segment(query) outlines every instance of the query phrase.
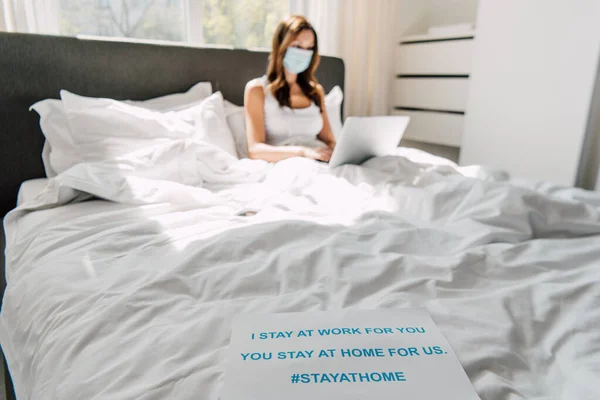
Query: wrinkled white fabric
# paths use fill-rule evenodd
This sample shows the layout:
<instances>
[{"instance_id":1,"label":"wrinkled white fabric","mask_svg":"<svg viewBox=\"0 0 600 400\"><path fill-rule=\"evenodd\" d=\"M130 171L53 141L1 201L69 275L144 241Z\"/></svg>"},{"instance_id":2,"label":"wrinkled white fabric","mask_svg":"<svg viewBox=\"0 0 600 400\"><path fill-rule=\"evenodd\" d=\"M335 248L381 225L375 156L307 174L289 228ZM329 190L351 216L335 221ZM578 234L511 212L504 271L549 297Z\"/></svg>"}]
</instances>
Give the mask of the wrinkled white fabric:
<instances>
[{"instance_id":1,"label":"wrinkled white fabric","mask_svg":"<svg viewBox=\"0 0 600 400\"><path fill-rule=\"evenodd\" d=\"M426 164L408 150L403 157L376 158L361 166L343 166L333 170L307 159L291 159L272 166L248 160L224 162L218 169L208 162L194 164L201 187L146 177L114 177L106 165L90 165L60 174L37 199L11 212L6 219L8 285L0 318L0 339L20 399L218 399L222 388L231 317L240 312L285 312L362 308L426 307L453 347L479 395L483 400L544 399L594 399L600 396L600 195L583 191L532 184L513 184L505 175L476 168L462 168L431 156ZM95 201L76 202L91 187L97 196L120 202ZM254 217L237 217L236 211L245 207L259 211ZM204 146L193 151L212 151Z\"/></svg>"}]
</instances>

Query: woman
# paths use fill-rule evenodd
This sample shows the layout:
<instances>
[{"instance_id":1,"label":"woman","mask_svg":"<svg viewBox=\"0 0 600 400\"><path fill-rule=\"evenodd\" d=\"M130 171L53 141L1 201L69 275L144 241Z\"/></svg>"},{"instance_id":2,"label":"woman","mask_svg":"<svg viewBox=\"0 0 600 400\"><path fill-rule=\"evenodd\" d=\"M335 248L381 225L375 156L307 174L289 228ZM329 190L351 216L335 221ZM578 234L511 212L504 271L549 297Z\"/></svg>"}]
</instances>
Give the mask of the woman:
<instances>
[{"instance_id":1,"label":"woman","mask_svg":"<svg viewBox=\"0 0 600 400\"><path fill-rule=\"evenodd\" d=\"M329 161L335 145L335 140L326 114L323 87L315 80L314 73L319 63L318 44L316 32L310 23L302 16L292 16L279 23L273 38L267 74L261 78L254 79L247 84L244 98L249 156L250 158L276 162L287 158L300 156L322 161Z\"/></svg>"}]
</instances>

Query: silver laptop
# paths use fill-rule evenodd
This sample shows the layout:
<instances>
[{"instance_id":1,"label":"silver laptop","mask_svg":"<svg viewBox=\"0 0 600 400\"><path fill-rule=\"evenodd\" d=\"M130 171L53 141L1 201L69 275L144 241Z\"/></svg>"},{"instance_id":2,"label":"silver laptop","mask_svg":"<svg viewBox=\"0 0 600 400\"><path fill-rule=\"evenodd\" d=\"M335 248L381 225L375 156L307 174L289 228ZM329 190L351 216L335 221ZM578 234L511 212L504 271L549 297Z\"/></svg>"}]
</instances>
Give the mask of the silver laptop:
<instances>
[{"instance_id":1,"label":"silver laptop","mask_svg":"<svg viewBox=\"0 0 600 400\"><path fill-rule=\"evenodd\" d=\"M404 116L378 116L374 117L348 117L345 121L341 133L329 162L331 168L346 164L350 164L359 165L364 162L373 157L393 154L399 143L409 123L410 117Z\"/></svg>"}]
</instances>

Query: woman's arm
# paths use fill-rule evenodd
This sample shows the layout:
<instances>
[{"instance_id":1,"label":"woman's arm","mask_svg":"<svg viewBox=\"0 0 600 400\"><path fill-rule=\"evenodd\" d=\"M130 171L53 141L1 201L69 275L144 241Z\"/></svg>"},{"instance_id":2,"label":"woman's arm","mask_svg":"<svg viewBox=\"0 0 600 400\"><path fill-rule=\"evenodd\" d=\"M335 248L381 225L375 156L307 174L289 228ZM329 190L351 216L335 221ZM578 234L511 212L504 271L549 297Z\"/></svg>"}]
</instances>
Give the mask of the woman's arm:
<instances>
[{"instance_id":1,"label":"woman's arm","mask_svg":"<svg viewBox=\"0 0 600 400\"><path fill-rule=\"evenodd\" d=\"M305 149L299 146L274 146L266 144L266 135L264 123L264 91L260 82L256 81L250 81L245 88L244 100L246 121L246 130L248 145L248 150L249 158L254 159L262 159L270 162L274 162L293 157L301 156L305 156Z\"/></svg>"},{"instance_id":2,"label":"woman's arm","mask_svg":"<svg viewBox=\"0 0 600 400\"><path fill-rule=\"evenodd\" d=\"M332 151L335 147L336 141L331 128L326 110L325 103L325 96L323 87L321 85L317 85L317 90L321 99L322 108L323 108L322 114L323 122L323 130L319 133L318 138L328 146Z\"/></svg>"}]
</instances>

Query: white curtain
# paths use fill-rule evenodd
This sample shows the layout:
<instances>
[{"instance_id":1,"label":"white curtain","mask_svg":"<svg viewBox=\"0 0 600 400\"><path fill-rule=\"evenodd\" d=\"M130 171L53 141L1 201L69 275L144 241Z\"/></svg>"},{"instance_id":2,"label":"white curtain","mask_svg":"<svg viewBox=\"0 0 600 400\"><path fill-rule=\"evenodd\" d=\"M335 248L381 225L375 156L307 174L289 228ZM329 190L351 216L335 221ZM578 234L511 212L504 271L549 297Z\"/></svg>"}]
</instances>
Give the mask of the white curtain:
<instances>
[{"instance_id":1,"label":"white curtain","mask_svg":"<svg viewBox=\"0 0 600 400\"><path fill-rule=\"evenodd\" d=\"M344 3L344 0L290 0L289 4L290 14L306 16L319 34L319 52L324 55L339 56L339 50L338 46L340 6Z\"/></svg>"},{"instance_id":2,"label":"white curtain","mask_svg":"<svg viewBox=\"0 0 600 400\"><path fill-rule=\"evenodd\" d=\"M387 115L389 111L394 63L395 46L397 37L398 0L290 0L290 13L304 14L313 24L319 35L320 50L322 54L338 56L344 60L346 69L345 84L345 116Z\"/></svg>"},{"instance_id":3,"label":"white curtain","mask_svg":"<svg viewBox=\"0 0 600 400\"><path fill-rule=\"evenodd\" d=\"M15 18L12 5L12 0L0 0L0 31L15 31Z\"/></svg>"},{"instance_id":4,"label":"white curtain","mask_svg":"<svg viewBox=\"0 0 600 400\"><path fill-rule=\"evenodd\" d=\"M59 0L0 0L0 15L3 19L0 23L0 29L8 31L30 33L55 34L59 34L58 17Z\"/></svg>"}]
</instances>

